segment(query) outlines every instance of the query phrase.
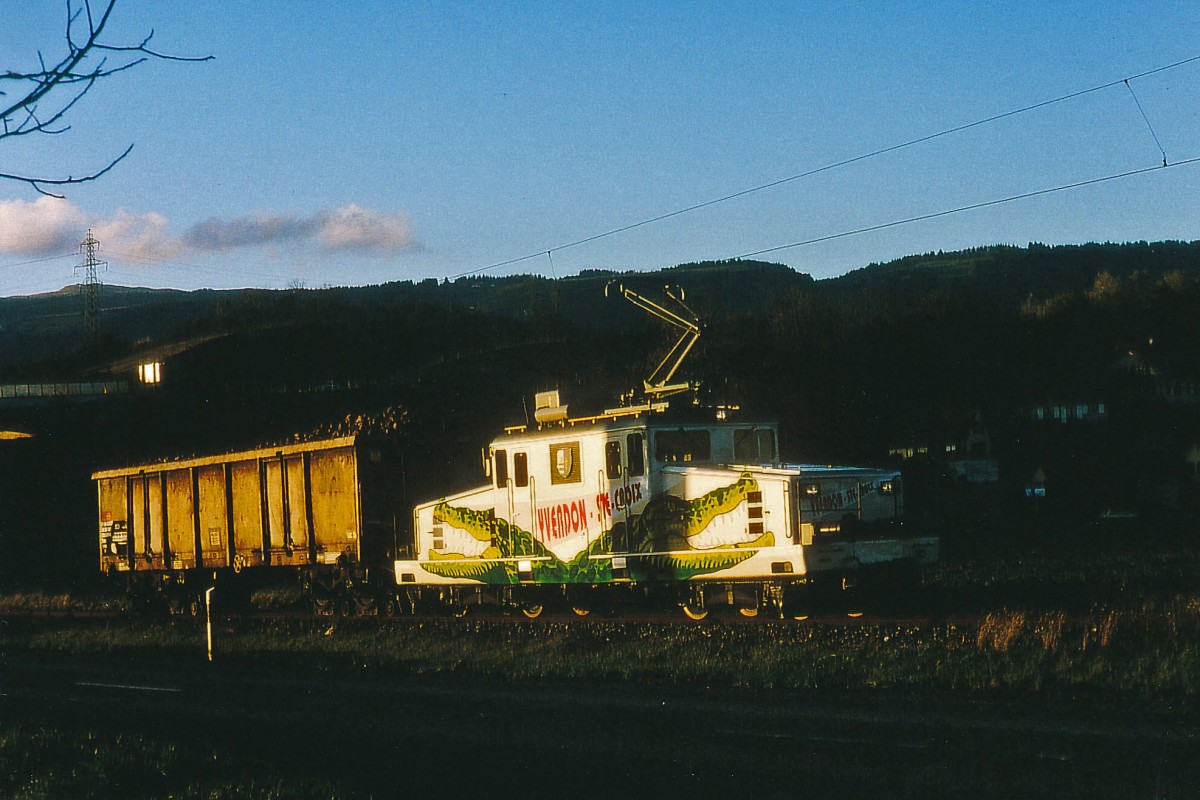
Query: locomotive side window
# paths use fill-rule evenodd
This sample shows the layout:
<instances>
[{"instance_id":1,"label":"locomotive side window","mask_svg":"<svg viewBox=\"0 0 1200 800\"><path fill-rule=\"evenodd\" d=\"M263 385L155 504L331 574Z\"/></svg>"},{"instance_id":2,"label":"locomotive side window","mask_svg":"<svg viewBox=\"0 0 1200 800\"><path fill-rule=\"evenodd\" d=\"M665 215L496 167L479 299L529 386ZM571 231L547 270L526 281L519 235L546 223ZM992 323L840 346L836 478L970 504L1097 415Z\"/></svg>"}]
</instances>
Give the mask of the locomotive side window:
<instances>
[{"instance_id":1,"label":"locomotive side window","mask_svg":"<svg viewBox=\"0 0 1200 800\"><path fill-rule=\"evenodd\" d=\"M578 441L550 445L551 484L577 483L581 481L582 475L580 460L580 445Z\"/></svg>"},{"instance_id":2,"label":"locomotive side window","mask_svg":"<svg viewBox=\"0 0 1200 800\"><path fill-rule=\"evenodd\" d=\"M644 475L645 469L645 464L643 444L643 433L631 433L627 436L628 466L628 472L631 477L638 477Z\"/></svg>"},{"instance_id":3,"label":"locomotive side window","mask_svg":"<svg viewBox=\"0 0 1200 800\"><path fill-rule=\"evenodd\" d=\"M606 473L608 480L615 480L621 478L621 445L620 441L609 441L605 443L605 453Z\"/></svg>"},{"instance_id":4,"label":"locomotive side window","mask_svg":"<svg viewBox=\"0 0 1200 800\"><path fill-rule=\"evenodd\" d=\"M764 464L775 461L775 439L773 430L753 427L734 430L734 457L737 462L744 463Z\"/></svg>"},{"instance_id":5,"label":"locomotive side window","mask_svg":"<svg viewBox=\"0 0 1200 800\"><path fill-rule=\"evenodd\" d=\"M497 488L504 488L508 480L508 465L507 452L504 450L496 450L494 453L494 466L495 484Z\"/></svg>"},{"instance_id":6,"label":"locomotive side window","mask_svg":"<svg viewBox=\"0 0 1200 800\"><path fill-rule=\"evenodd\" d=\"M513 453L514 484L518 487L527 487L529 483L528 460L527 454L523 452Z\"/></svg>"},{"instance_id":7,"label":"locomotive side window","mask_svg":"<svg viewBox=\"0 0 1200 800\"><path fill-rule=\"evenodd\" d=\"M658 431L655 436L655 456L658 461L665 463L684 463L696 461L709 461L711 453L711 444L708 430L690 430L680 429L673 431Z\"/></svg>"}]
</instances>

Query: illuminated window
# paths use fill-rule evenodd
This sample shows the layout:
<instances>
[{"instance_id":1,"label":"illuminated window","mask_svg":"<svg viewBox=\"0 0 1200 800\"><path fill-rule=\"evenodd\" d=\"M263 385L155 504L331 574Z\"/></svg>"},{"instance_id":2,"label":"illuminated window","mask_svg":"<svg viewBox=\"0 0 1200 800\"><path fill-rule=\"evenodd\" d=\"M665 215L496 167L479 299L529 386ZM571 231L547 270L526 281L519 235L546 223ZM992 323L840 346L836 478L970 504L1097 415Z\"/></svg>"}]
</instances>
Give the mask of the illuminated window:
<instances>
[{"instance_id":1,"label":"illuminated window","mask_svg":"<svg viewBox=\"0 0 1200 800\"><path fill-rule=\"evenodd\" d=\"M162 366L161 362L150 362L139 365L138 370L138 376L140 381L145 384L158 384L161 380L161 372Z\"/></svg>"}]
</instances>

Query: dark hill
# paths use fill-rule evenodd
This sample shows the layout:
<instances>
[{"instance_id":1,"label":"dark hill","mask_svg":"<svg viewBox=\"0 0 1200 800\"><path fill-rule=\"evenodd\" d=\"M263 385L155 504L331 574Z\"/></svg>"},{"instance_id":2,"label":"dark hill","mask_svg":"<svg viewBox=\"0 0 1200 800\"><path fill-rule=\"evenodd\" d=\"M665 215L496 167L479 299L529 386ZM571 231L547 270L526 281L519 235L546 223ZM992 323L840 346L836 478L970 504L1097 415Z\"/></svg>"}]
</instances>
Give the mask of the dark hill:
<instances>
[{"instance_id":1,"label":"dark hill","mask_svg":"<svg viewBox=\"0 0 1200 800\"><path fill-rule=\"evenodd\" d=\"M110 379L130 382L130 393L78 403L0 397L0 428L36 432L37 438L0 450L0 466L26 483L7 496L15 521L30 513L58 531L91 531L95 502L87 476L92 469L151 459L251 447L381 418L399 420L412 493L424 499L478 482L479 451L503 426L526 421L533 391L558 387L575 414L603 409L647 376L676 339L674 330L603 291L614 280L658 299L663 285L680 284L706 328L679 377L703 382L703 399L745 407L781 422L785 458L828 463L884 462L891 448L929 449L912 494L920 514L951 496L947 447L976 448L999 464L999 494L1022 503L1025 478L1041 467L1061 481L1056 491L1084 514L1112 502L1131 503L1172 482L1186 503L1185 458L1200 434L1200 242L1069 246L993 247L909 257L819 282L779 264L734 261L687 264L651 273L593 271L554 280L536 276L478 277L354 288L180 292L103 287L100 342L82 344L82 298L70 293L0 300L0 384ZM1104 406L1104 422L1093 425L1038 424L1034 413ZM134 367L148 359L164 361L162 385L139 387Z\"/></svg>"}]
</instances>

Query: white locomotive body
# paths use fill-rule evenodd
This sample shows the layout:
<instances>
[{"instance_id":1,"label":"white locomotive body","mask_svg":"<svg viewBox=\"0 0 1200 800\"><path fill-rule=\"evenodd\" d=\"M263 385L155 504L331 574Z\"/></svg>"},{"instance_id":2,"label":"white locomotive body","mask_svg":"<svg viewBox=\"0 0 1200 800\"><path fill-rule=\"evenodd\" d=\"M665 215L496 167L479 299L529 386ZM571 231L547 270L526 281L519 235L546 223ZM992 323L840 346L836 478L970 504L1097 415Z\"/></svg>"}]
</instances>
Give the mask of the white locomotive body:
<instances>
[{"instance_id":1,"label":"white locomotive body","mask_svg":"<svg viewBox=\"0 0 1200 800\"><path fill-rule=\"evenodd\" d=\"M779 459L775 424L714 417L672 416L664 402L610 410L597 416L570 419L553 396L540 398L547 412L536 426L512 428L491 443L486 454L490 484L419 506L414 511L412 558L395 562L396 583L418 593L436 587L452 605L494 601L539 610L548 590L560 591L578 608L600 588L623 584L667 592L695 616L720 595L748 614L767 604L781 607L784 589L824 578L842 581L868 568L886 564L930 565L938 556L938 539L907 536L902 528L903 494L899 472L866 468L782 464Z\"/></svg>"}]
</instances>

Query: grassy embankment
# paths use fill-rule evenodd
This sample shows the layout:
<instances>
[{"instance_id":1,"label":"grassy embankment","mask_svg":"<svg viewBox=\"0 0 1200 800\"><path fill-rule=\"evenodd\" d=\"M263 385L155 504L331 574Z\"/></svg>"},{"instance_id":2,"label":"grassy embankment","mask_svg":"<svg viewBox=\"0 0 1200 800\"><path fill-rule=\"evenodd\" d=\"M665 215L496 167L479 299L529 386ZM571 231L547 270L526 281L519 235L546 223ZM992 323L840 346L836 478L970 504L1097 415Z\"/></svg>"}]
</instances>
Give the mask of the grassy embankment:
<instances>
[{"instance_id":1,"label":"grassy embankment","mask_svg":"<svg viewBox=\"0 0 1200 800\"><path fill-rule=\"evenodd\" d=\"M1199 595L1146 603L1139 608L1099 609L1085 616L1005 610L986 613L967 623L809 625L782 623L747 625L716 621L702 624L636 623L610 620L517 622L492 619L434 619L378 625L328 621L216 626L216 656L223 664L261 669L265 663L325 670L417 675L455 674L505 680L587 680L739 688L805 688L988 691L997 689L1022 693L1110 693L1179 700L1195 697L1200 689L1200 599ZM204 659L204 629L191 623L121 621L100 625L47 620L30 626L11 624L4 644L9 652L103 656L133 663Z\"/></svg>"},{"instance_id":2,"label":"grassy embankment","mask_svg":"<svg viewBox=\"0 0 1200 800\"><path fill-rule=\"evenodd\" d=\"M911 601L935 612L927 621L908 624L731 624L717 619L705 623L651 624L592 618L570 622L435 618L378 625L329 620L217 625L216 656L222 668L274 674L292 668L333 674L401 675L515 681L542 680L681 685L722 689L825 689L935 693L1137 698L1183 713L1194 712L1200 684L1200 557L1186 533L1148 546L1146 536L1101 531L1064 536L981 537L988 545L947 549L947 556ZM99 797L353 797L356 793L334 777L265 770L232 749L70 725L8 721L0 734L0 794L16 798ZM14 616L3 630L3 652L22 657L89 656L129 664L197 665L204 662L204 629L192 622L128 617L113 621L60 618L20 621ZM0 598L0 613L28 610L87 610L119 602L116 597L34 593ZM264 606L288 601L287 592L257 597ZM940 611L953 611L955 622L938 621Z\"/></svg>"},{"instance_id":3,"label":"grassy embankment","mask_svg":"<svg viewBox=\"0 0 1200 800\"><path fill-rule=\"evenodd\" d=\"M1008 526L947 546L944 560L902 604L924 610L909 624L729 624L717 619L698 624L647 624L591 617L586 620L520 622L482 618L459 620L435 617L389 625L359 625L326 621L218 626L217 653L224 663L294 662L333 671L352 668L394 674L459 674L507 680L543 679L609 681L751 688L884 688L925 691L1014 691L1020 693L1112 693L1183 700L1200 694L1200 553L1186 524L1166 532L1139 524L1118 528L1024 529ZM203 632L189 623L130 618L102 625L50 620L31 625L10 625L5 644L11 650L110 655L135 660L203 657ZM120 599L37 594L0 597L0 610L103 607ZM260 593L259 605L286 603L295 593Z\"/></svg>"}]
</instances>

